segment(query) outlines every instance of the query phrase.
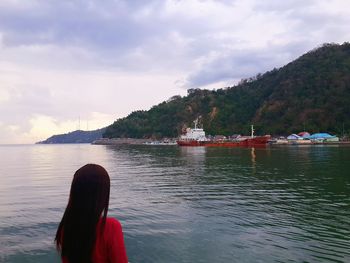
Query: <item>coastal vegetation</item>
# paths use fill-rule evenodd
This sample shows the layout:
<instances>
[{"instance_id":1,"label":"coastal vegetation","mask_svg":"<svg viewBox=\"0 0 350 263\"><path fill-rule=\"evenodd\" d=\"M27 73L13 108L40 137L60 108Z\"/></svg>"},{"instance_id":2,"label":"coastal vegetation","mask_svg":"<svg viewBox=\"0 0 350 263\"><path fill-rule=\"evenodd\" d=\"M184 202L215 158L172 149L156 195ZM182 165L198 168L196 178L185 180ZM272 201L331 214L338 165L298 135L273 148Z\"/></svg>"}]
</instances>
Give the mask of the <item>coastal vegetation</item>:
<instances>
[{"instance_id":1,"label":"coastal vegetation","mask_svg":"<svg viewBox=\"0 0 350 263\"><path fill-rule=\"evenodd\" d=\"M294 61L278 69L275 68L263 74L259 74L248 79L243 79L236 86L213 90L189 89L187 96L182 97L178 95L153 107L147 111L136 111L124 118L119 119L105 129L103 137L110 138L150 138L177 137L187 127L191 127L194 120L198 118L206 132L213 135L218 134L226 135L239 134L249 134L250 124L254 124L257 134L285 135L294 132L306 130L312 133L326 131L340 135L350 131L350 43L339 44L325 44L303 55Z\"/></svg>"},{"instance_id":2,"label":"coastal vegetation","mask_svg":"<svg viewBox=\"0 0 350 263\"><path fill-rule=\"evenodd\" d=\"M104 133L106 128L101 128L101 129L89 131L78 130L64 134L54 135L43 141L37 142L37 144L49 144L70 143L90 143L102 137L103 133Z\"/></svg>"}]
</instances>

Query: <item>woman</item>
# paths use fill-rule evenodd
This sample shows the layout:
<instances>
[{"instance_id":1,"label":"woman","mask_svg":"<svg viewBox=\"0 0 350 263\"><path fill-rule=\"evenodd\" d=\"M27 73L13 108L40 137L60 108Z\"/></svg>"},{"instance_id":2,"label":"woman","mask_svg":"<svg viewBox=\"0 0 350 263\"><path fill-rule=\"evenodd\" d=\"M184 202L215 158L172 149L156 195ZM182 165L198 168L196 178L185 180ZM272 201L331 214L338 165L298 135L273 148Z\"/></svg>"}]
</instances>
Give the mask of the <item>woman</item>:
<instances>
[{"instance_id":1,"label":"woman","mask_svg":"<svg viewBox=\"0 0 350 263\"><path fill-rule=\"evenodd\" d=\"M107 218L110 190L110 179L108 173L102 166L94 164L87 164L76 171L72 182L68 204L58 228L55 240L58 251L60 252L63 263L98 263L102 262L121 263L128 263L124 242L121 224L115 219L111 218Z\"/></svg>"}]
</instances>

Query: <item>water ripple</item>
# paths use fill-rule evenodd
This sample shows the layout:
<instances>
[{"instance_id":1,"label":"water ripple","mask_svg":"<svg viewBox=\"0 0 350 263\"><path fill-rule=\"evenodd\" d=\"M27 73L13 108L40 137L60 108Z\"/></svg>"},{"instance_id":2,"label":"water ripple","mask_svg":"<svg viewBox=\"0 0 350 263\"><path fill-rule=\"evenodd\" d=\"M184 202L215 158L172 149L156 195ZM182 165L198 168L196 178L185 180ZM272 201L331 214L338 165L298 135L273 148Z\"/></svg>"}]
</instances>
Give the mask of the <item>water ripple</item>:
<instances>
[{"instance_id":1,"label":"water ripple","mask_svg":"<svg viewBox=\"0 0 350 263\"><path fill-rule=\"evenodd\" d=\"M303 147L255 149L231 149L130 146L54 145L38 145L34 146L0 146L0 239L0 262L59 262L53 243L54 234L66 204L73 172L87 162L98 163L106 167L111 177L110 215L118 218L123 224L130 262L350 262L350 193L349 160L350 148L322 147Z\"/></svg>"}]
</instances>

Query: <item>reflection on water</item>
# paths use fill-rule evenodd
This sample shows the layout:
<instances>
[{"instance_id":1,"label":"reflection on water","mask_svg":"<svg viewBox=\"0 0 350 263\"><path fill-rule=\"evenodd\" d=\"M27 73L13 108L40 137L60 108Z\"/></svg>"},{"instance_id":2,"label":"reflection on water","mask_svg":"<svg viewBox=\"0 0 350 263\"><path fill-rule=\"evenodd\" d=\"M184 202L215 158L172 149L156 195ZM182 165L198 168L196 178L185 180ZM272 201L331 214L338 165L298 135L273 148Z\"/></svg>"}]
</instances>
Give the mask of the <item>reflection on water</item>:
<instances>
[{"instance_id":1,"label":"reflection on water","mask_svg":"<svg viewBox=\"0 0 350 263\"><path fill-rule=\"evenodd\" d=\"M0 146L0 262L60 262L53 247L53 237L67 200L73 172L85 163L92 162L104 165L111 175L111 194L110 215L119 218L123 224L130 262L350 262L350 257L350 158L350 148L330 147L233 148L178 147L174 146L103 146L81 145L34 145L30 146Z\"/></svg>"},{"instance_id":2,"label":"reflection on water","mask_svg":"<svg viewBox=\"0 0 350 263\"><path fill-rule=\"evenodd\" d=\"M251 149L251 155L252 169L252 173L255 174L256 172L256 158L255 149L253 146Z\"/></svg>"}]
</instances>

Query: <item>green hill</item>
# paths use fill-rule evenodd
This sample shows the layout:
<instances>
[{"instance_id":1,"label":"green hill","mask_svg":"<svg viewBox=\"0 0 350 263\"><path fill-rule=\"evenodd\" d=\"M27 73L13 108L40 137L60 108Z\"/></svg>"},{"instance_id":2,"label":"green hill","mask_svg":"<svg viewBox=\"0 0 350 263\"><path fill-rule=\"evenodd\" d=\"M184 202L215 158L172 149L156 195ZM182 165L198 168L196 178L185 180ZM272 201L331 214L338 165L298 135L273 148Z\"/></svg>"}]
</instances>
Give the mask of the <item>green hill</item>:
<instances>
[{"instance_id":1,"label":"green hill","mask_svg":"<svg viewBox=\"0 0 350 263\"><path fill-rule=\"evenodd\" d=\"M74 143L90 143L98 139L102 138L102 134L104 133L106 128L101 128L101 129L89 131L78 130L64 134L54 135L43 141L37 142L37 144L53 144Z\"/></svg>"},{"instance_id":2,"label":"green hill","mask_svg":"<svg viewBox=\"0 0 350 263\"><path fill-rule=\"evenodd\" d=\"M228 135L236 133L249 134L250 124L254 124L258 134L286 134L304 130L304 128L310 132L319 132L324 131L341 134L344 126L348 133L350 129L350 43L339 44L326 44L303 55L294 61L284 66L242 81L236 86L212 91L196 89L190 89L186 97L176 96L151 108L147 111L135 111L125 118L119 119L107 128L103 136L108 138L127 137L135 138L162 137L177 137L185 127L192 126L192 121L199 116L204 128L208 134L219 134Z\"/></svg>"}]
</instances>

